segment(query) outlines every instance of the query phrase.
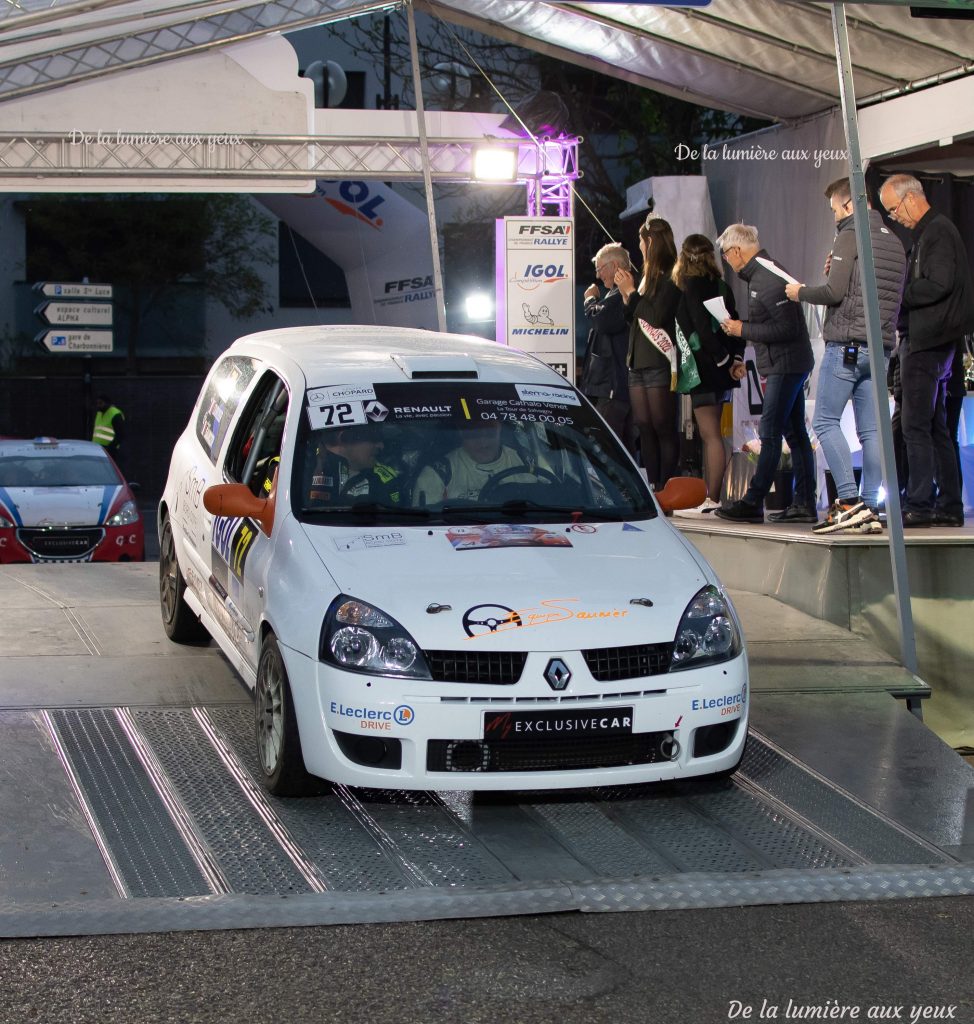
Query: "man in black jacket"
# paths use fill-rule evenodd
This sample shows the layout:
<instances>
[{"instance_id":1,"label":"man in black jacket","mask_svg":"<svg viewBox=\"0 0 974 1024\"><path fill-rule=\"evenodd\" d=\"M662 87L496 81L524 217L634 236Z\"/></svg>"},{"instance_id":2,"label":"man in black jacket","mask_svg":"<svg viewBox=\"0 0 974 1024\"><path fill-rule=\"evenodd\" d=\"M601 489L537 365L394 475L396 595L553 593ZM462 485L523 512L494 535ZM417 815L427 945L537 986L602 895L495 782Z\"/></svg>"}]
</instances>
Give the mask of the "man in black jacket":
<instances>
[{"instance_id":1,"label":"man in black jacket","mask_svg":"<svg viewBox=\"0 0 974 1024\"><path fill-rule=\"evenodd\" d=\"M628 449L632 452L634 436L626 360L630 327L625 316L625 307L614 279L617 270L631 270L630 257L621 243L610 243L599 250L593 259L597 276L607 291L601 299L598 284L589 285L584 294L584 315L591 325L584 357L580 390L590 399L597 410Z\"/></svg>"},{"instance_id":2,"label":"man in black jacket","mask_svg":"<svg viewBox=\"0 0 974 1024\"><path fill-rule=\"evenodd\" d=\"M946 423L945 396L955 354L964 335L974 329L974 290L964 244L955 226L943 215L933 213L918 179L903 174L887 178L880 192L880 200L892 219L915 232L902 304L908 312L908 344L900 350L900 372L902 391L902 428L910 471L902 522L908 527L964 526L964 515L957 461Z\"/></svg>"},{"instance_id":3,"label":"man in black jacket","mask_svg":"<svg viewBox=\"0 0 974 1024\"><path fill-rule=\"evenodd\" d=\"M813 528L814 533L855 532L881 532L882 526L876 513L882 476L873 381L866 335L865 311L854 224L852 194L848 177L831 183L825 191L838 230L827 263L827 283L817 287L790 282L785 289L789 299L827 307L823 331L825 350L819 373L813 427L821 444L836 487L837 497L824 521ZM878 211L869 208L868 219L879 302L884 356L893 348L906 262L902 243L884 223ZM839 423L848 401L852 400L856 429L862 449L862 498L855 479L850 448Z\"/></svg>"},{"instance_id":4,"label":"man in black jacket","mask_svg":"<svg viewBox=\"0 0 974 1024\"><path fill-rule=\"evenodd\" d=\"M769 267L776 266L760 245L756 227L736 223L725 230L717 243L726 262L748 286L747 320L725 320L721 326L725 333L753 344L757 370L766 380L759 432L761 448L755 473L743 498L714 513L720 518L743 522L763 522L763 503L771 488L780 461L783 435L791 450L795 479L795 501L782 512L769 514L770 521L817 523L815 464L805 420L804 386L814 363L806 322L799 306L787 301L784 278Z\"/></svg>"}]
</instances>

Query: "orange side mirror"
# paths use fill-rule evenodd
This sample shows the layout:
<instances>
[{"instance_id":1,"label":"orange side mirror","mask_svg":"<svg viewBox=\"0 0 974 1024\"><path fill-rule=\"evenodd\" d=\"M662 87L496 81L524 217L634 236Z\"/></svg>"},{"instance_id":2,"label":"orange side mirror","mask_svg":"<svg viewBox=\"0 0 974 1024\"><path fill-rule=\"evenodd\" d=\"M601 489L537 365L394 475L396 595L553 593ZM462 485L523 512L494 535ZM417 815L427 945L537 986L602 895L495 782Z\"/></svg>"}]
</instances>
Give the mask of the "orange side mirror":
<instances>
[{"instance_id":1,"label":"orange side mirror","mask_svg":"<svg viewBox=\"0 0 974 1024\"><path fill-rule=\"evenodd\" d=\"M693 508L702 504L707 497L706 484L702 479L689 477L676 477L668 480L662 490L655 492L655 496L664 512L680 509Z\"/></svg>"},{"instance_id":2,"label":"orange side mirror","mask_svg":"<svg viewBox=\"0 0 974 1024\"><path fill-rule=\"evenodd\" d=\"M270 497L265 499L255 496L244 484L222 484L208 487L203 493L203 502L205 509L213 515L227 517L242 517L254 519L260 524L261 530L268 537L272 531L276 504L276 489L272 490Z\"/></svg>"}]
</instances>

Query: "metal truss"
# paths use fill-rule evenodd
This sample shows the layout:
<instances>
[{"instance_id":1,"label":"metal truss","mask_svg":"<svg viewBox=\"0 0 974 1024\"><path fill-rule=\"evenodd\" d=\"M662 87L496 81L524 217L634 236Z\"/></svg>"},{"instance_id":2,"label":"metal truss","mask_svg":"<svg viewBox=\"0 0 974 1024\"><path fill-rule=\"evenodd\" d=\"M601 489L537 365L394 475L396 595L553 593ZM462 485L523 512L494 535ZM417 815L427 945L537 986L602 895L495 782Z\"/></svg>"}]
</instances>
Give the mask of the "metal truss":
<instances>
[{"instance_id":1,"label":"metal truss","mask_svg":"<svg viewBox=\"0 0 974 1024\"><path fill-rule=\"evenodd\" d=\"M187 20L184 6L171 14L167 23L165 10L160 18L147 15L137 20L121 20L114 34L102 38L91 38L91 27L78 35L85 40L72 47L63 34L52 36L50 49L22 58L0 61L0 100L7 100L128 68L139 67L286 29L291 30L325 24L379 10L401 7L402 0L271 0L234 9L221 8L212 13Z\"/></svg>"},{"instance_id":2,"label":"metal truss","mask_svg":"<svg viewBox=\"0 0 974 1024\"><path fill-rule=\"evenodd\" d=\"M245 192L247 180L306 182L321 179L377 179L385 181L417 180L424 175L419 140L411 137L386 138L138 133L76 131L68 133L0 133L0 179L18 179L17 189L24 189L23 178L52 180L118 179L120 188L133 179L184 179L210 185L221 182L238 182ZM520 143L517 180L529 185L529 209L532 215L570 215L571 181L578 177L577 139L557 140L561 154L556 169L533 142ZM428 144L431 179L438 182L471 181L473 139L429 138Z\"/></svg>"},{"instance_id":3,"label":"metal truss","mask_svg":"<svg viewBox=\"0 0 974 1024\"><path fill-rule=\"evenodd\" d=\"M578 144L582 141L579 137L552 141L545 139L539 140L537 148L540 171L528 180L527 199L527 215L534 217L553 216L570 217L574 215L574 191L573 182L583 174L578 168Z\"/></svg>"}]
</instances>

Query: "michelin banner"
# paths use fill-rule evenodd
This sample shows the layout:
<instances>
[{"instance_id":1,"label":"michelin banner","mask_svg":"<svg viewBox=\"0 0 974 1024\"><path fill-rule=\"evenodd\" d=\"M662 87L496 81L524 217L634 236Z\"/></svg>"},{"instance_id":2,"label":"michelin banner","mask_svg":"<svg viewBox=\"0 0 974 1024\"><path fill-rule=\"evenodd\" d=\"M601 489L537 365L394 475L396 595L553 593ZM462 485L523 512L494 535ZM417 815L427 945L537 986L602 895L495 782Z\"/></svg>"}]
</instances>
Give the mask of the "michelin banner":
<instances>
[{"instance_id":1,"label":"michelin banner","mask_svg":"<svg viewBox=\"0 0 974 1024\"><path fill-rule=\"evenodd\" d=\"M502 223L504 245L497 248L504 256L503 279L503 295L498 295L498 303L505 310L506 320L503 340L510 346L533 354L556 369L570 380L574 381L575 344L574 333L574 236L572 218L549 218L505 217Z\"/></svg>"},{"instance_id":2,"label":"michelin banner","mask_svg":"<svg viewBox=\"0 0 974 1024\"><path fill-rule=\"evenodd\" d=\"M427 215L379 181L318 181L313 195L263 195L257 198L274 214L344 270L355 322L366 324L413 327L436 330L438 325Z\"/></svg>"}]
</instances>

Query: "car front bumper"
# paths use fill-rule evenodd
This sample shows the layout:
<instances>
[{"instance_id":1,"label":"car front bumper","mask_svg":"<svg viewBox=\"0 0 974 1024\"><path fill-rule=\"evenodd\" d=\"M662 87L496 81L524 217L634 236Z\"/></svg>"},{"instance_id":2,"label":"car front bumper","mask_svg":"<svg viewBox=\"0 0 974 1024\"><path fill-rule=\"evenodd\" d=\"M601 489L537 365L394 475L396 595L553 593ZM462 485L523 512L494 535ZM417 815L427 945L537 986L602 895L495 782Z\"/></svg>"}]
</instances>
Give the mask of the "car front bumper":
<instances>
[{"instance_id":1,"label":"car front bumper","mask_svg":"<svg viewBox=\"0 0 974 1024\"><path fill-rule=\"evenodd\" d=\"M311 773L337 783L363 787L423 790L511 790L562 789L651 782L701 776L731 768L739 762L746 737L749 700L746 654L726 663L691 670L607 683L594 682L576 651L560 654L573 672L572 686L557 694L544 683L540 673L552 653L530 654L520 683L507 687L395 679L345 672L284 648L306 769Z\"/></svg>"}]
</instances>

